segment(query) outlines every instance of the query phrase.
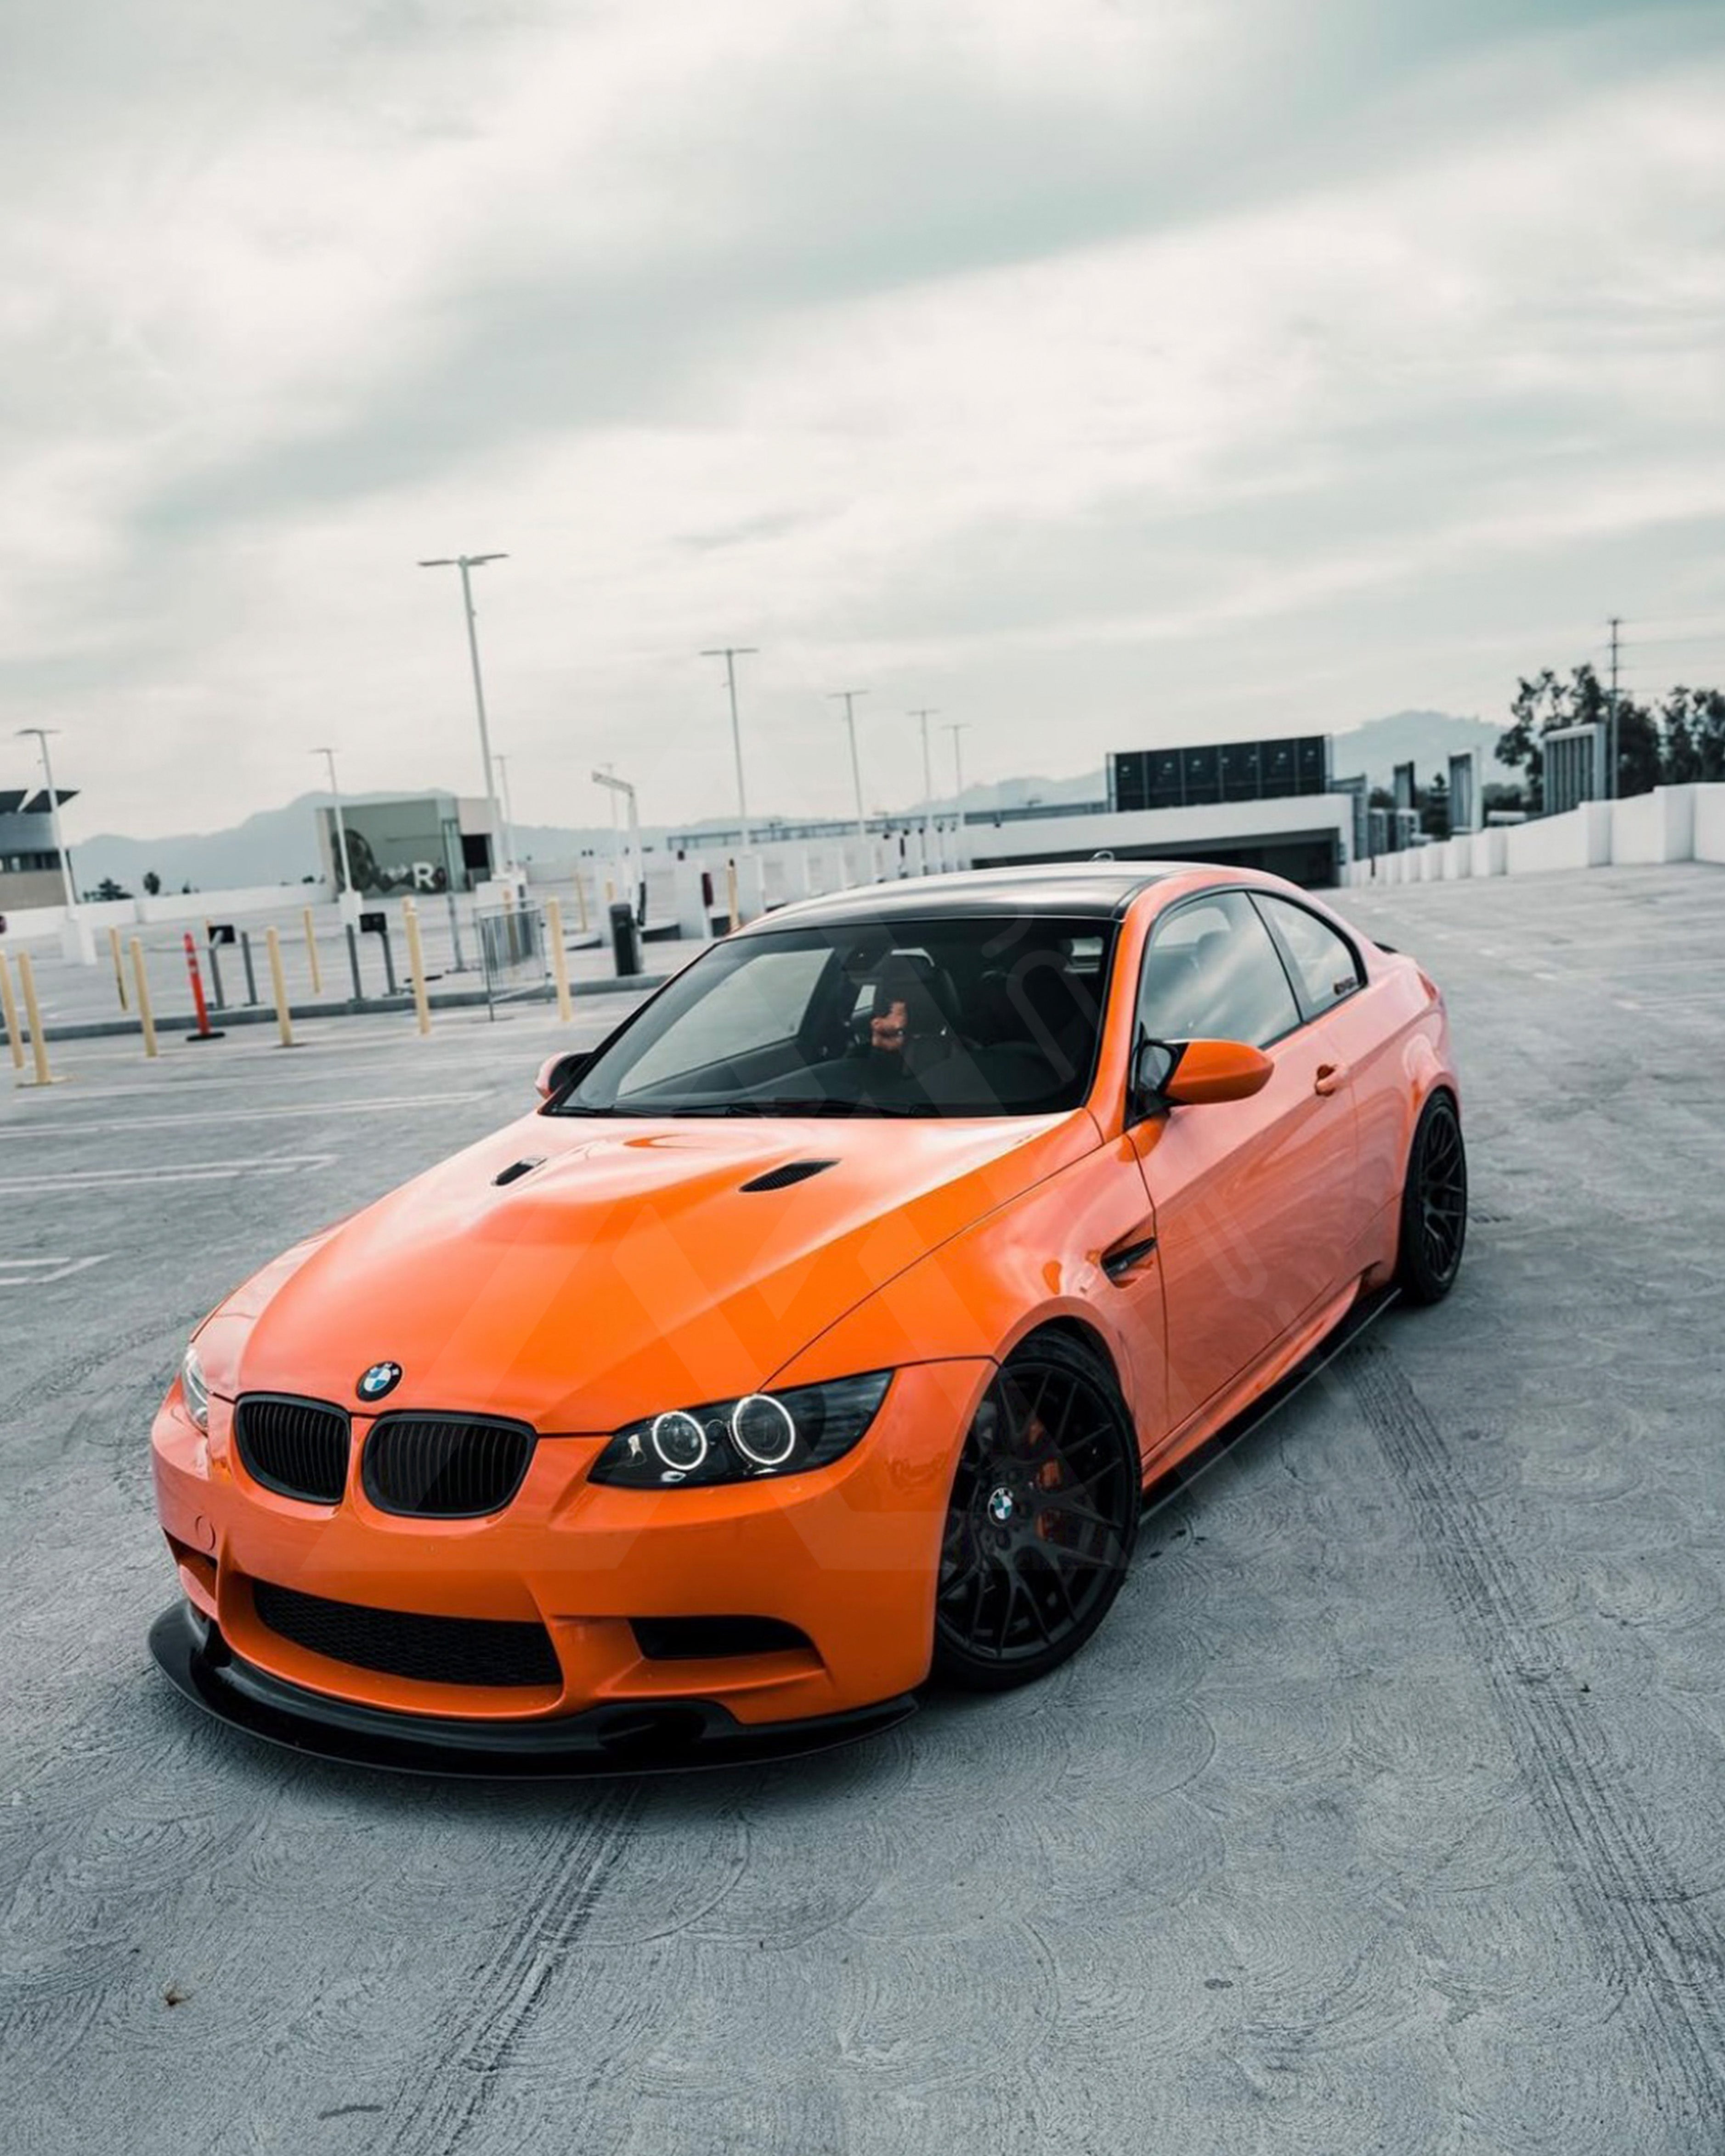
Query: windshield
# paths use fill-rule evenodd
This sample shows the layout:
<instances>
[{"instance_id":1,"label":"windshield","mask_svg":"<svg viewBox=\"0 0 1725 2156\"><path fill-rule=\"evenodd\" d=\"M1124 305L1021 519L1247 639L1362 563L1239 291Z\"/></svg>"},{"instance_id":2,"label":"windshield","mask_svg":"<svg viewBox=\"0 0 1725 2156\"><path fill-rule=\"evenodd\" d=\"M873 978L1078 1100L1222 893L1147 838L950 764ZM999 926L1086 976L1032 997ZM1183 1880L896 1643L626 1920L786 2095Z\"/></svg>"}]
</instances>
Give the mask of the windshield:
<instances>
[{"instance_id":1,"label":"windshield","mask_svg":"<svg viewBox=\"0 0 1725 2156\"><path fill-rule=\"evenodd\" d=\"M996 916L883 918L751 933L716 944L604 1045L552 1112L573 1114L1037 1116L1074 1109L1086 1097L1094 1067L1116 935L1112 920Z\"/></svg>"}]
</instances>

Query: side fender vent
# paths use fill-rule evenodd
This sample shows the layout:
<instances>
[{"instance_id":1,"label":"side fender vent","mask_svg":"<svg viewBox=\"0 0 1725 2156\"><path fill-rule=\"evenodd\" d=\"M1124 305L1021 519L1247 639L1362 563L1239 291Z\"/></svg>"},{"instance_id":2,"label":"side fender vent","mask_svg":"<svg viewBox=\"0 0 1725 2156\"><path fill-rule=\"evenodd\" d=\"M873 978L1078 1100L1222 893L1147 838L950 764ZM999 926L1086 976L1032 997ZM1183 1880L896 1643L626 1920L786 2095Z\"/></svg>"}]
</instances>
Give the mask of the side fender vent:
<instances>
[{"instance_id":1,"label":"side fender vent","mask_svg":"<svg viewBox=\"0 0 1725 2156\"><path fill-rule=\"evenodd\" d=\"M491 1179L495 1186L505 1186L521 1178L543 1163L544 1156L522 1158L506 1167Z\"/></svg>"},{"instance_id":2,"label":"side fender vent","mask_svg":"<svg viewBox=\"0 0 1725 2156\"><path fill-rule=\"evenodd\" d=\"M808 1159L784 1163L762 1174L739 1187L742 1191L749 1193L773 1191L785 1188L818 1174L837 1164L834 1159Z\"/></svg>"}]
</instances>

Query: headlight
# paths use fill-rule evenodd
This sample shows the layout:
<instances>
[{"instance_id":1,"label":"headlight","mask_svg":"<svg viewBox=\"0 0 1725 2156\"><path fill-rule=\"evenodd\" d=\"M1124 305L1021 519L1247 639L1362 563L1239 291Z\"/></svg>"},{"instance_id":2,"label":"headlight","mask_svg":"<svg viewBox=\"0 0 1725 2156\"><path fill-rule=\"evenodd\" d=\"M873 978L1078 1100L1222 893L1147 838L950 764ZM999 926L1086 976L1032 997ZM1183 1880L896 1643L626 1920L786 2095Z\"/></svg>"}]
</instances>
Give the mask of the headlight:
<instances>
[{"instance_id":1,"label":"headlight","mask_svg":"<svg viewBox=\"0 0 1725 2156\"><path fill-rule=\"evenodd\" d=\"M803 1472L829 1464L855 1446L871 1424L886 1395L892 1373L880 1372L775 1394L759 1393L691 1409L672 1409L624 1426L613 1437L590 1474L593 1482L644 1488L722 1483Z\"/></svg>"},{"instance_id":2,"label":"headlight","mask_svg":"<svg viewBox=\"0 0 1725 2156\"><path fill-rule=\"evenodd\" d=\"M208 1429L208 1392L201 1363L195 1345L188 1344L184 1353L180 1374L182 1395L187 1411L199 1430L207 1432Z\"/></svg>"}]
</instances>

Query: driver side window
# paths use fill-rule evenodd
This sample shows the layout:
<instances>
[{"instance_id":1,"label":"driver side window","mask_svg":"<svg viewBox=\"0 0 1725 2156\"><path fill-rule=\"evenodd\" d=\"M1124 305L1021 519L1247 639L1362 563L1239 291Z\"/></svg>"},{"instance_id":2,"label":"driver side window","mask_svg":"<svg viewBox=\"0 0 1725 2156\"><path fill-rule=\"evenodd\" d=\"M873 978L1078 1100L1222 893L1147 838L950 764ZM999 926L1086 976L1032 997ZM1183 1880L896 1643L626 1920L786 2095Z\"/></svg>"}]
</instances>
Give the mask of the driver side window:
<instances>
[{"instance_id":1,"label":"driver side window","mask_svg":"<svg viewBox=\"0 0 1725 2156\"><path fill-rule=\"evenodd\" d=\"M1301 1017L1284 968L1265 924L1244 892L1223 892L1203 896L1178 907L1155 928L1144 957L1137 1018L1141 1033L1155 1040L1183 1041L1202 1038L1235 1040L1262 1049L1299 1026Z\"/></svg>"}]
</instances>

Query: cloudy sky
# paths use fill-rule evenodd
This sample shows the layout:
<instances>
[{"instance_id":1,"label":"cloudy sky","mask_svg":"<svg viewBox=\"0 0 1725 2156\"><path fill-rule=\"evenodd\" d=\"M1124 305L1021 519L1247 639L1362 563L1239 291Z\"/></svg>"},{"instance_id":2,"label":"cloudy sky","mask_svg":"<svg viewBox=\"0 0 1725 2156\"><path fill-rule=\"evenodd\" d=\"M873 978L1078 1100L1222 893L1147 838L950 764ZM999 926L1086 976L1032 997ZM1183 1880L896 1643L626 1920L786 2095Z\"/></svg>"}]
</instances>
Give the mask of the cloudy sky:
<instances>
[{"instance_id":1,"label":"cloudy sky","mask_svg":"<svg viewBox=\"0 0 1725 2156\"><path fill-rule=\"evenodd\" d=\"M967 774L1081 772L1111 747L1348 726L1409 704L1497 716L1520 669L1584 656L1620 612L1649 681L1725 667L1725 10L1543 0L13 0L0 20L0 698L11 723L59 726L59 777L85 789L69 834L216 827L316 783L311 747L333 742L352 789L480 783L455 581L418 556L508 549L480 578L481 626L496 744L512 752L518 819L602 821L591 766L614 760L654 821L726 810L734 800L722 678L702 645L759 644L742 677L751 795L757 809L845 811L850 782L829 690L865 685L859 717L870 805L901 806L921 793L913 705L964 721Z\"/></svg>"}]
</instances>

